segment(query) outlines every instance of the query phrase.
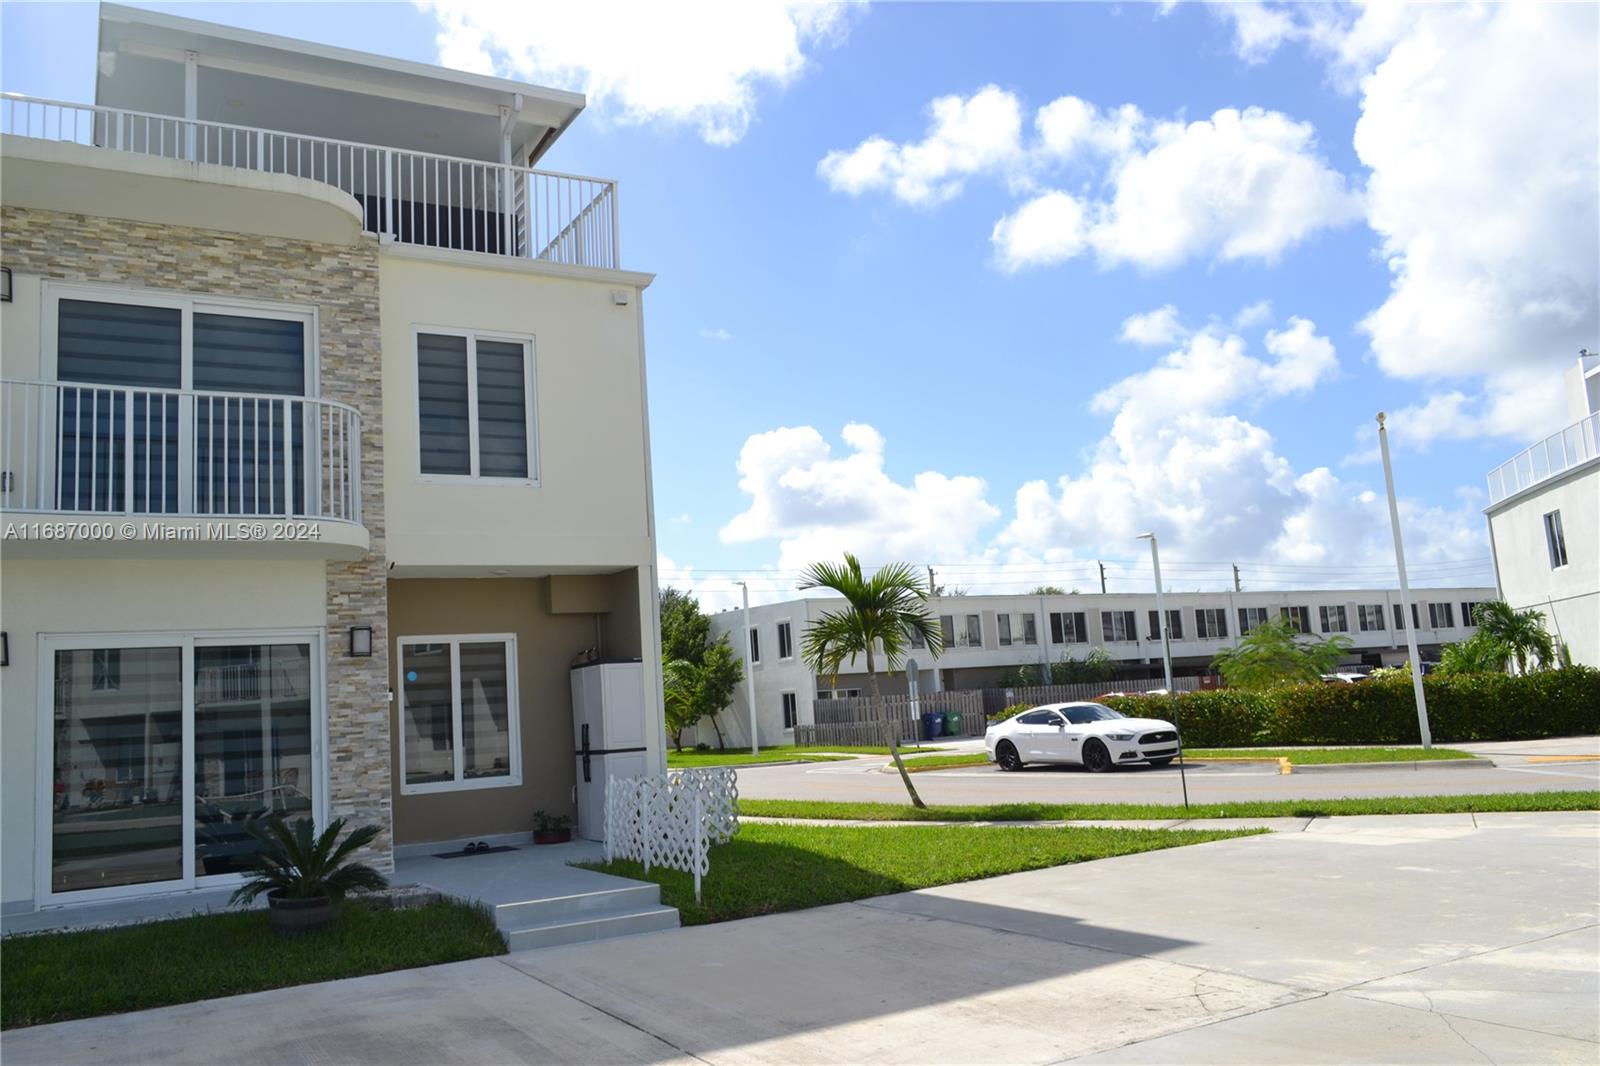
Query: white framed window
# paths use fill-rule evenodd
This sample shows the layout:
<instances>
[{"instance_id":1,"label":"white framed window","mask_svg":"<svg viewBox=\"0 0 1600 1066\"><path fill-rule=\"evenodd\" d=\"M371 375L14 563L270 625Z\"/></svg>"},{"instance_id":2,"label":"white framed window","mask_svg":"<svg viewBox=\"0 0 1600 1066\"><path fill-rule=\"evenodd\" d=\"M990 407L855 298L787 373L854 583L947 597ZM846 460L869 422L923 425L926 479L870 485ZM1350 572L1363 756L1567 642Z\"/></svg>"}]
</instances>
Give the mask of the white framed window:
<instances>
[{"instance_id":1,"label":"white framed window","mask_svg":"<svg viewBox=\"0 0 1600 1066\"><path fill-rule=\"evenodd\" d=\"M1078 643L1087 643L1088 639L1085 612L1051 612L1049 618L1051 630L1051 642L1055 644Z\"/></svg>"},{"instance_id":2,"label":"white framed window","mask_svg":"<svg viewBox=\"0 0 1600 1066\"><path fill-rule=\"evenodd\" d=\"M36 900L50 904L123 897L237 883L254 845L244 825L267 814L322 823L325 817L323 638L314 630L234 631L41 635L38 645L38 710L43 742L36 750L39 795L36 835Z\"/></svg>"},{"instance_id":3,"label":"white framed window","mask_svg":"<svg viewBox=\"0 0 1600 1066\"><path fill-rule=\"evenodd\" d=\"M1288 622L1295 632L1301 634L1311 634L1309 608L1305 606L1290 606L1279 609L1281 617Z\"/></svg>"},{"instance_id":4,"label":"white framed window","mask_svg":"<svg viewBox=\"0 0 1600 1066\"><path fill-rule=\"evenodd\" d=\"M1172 609L1167 611L1168 639L1172 641L1184 640L1181 609ZM1162 638L1159 623L1159 616L1157 611L1152 610L1148 612L1149 641L1159 643Z\"/></svg>"},{"instance_id":5,"label":"white framed window","mask_svg":"<svg viewBox=\"0 0 1600 1066\"><path fill-rule=\"evenodd\" d=\"M1225 608L1197 608L1196 613L1196 634L1198 638L1211 640L1224 639L1228 636L1227 613Z\"/></svg>"},{"instance_id":6,"label":"white framed window","mask_svg":"<svg viewBox=\"0 0 1600 1066\"><path fill-rule=\"evenodd\" d=\"M1348 631L1348 620L1346 606L1340 605L1338 606L1319 606L1319 612L1320 628L1323 633L1340 633Z\"/></svg>"},{"instance_id":7,"label":"white framed window","mask_svg":"<svg viewBox=\"0 0 1600 1066\"><path fill-rule=\"evenodd\" d=\"M303 400L318 396L317 308L226 297L47 282L43 289L41 377L58 384L46 411L47 433L58 439L42 442L43 476L59 510L173 514L278 514L303 512L320 441L319 425Z\"/></svg>"},{"instance_id":8,"label":"white framed window","mask_svg":"<svg viewBox=\"0 0 1600 1066\"><path fill-rule=\"evenodd\" d=\"M945 647L982 647L981 618L976 614L969 614L962 619L963 623L959 631L956 626L956 617L952 615L940 615L940 622Z\"/></svg>"},{"instance_id":9,"label":"white framed window","mask_svg":"<svg viewBox=\"0 0 1600 1066\"><path fill-rule=\"evenodd\" d=\"M1428 604L1430 623L1430 628L1436 629L1447 628L1455 628L1453 605L1449 602L1431 602Z\"/></svg>"},{"instance_id":10,"label":"white framed window","mask_svg":"<svg viewBox=\"0 0 1600 1066\"><path fill-rule=\"evenodd\" d=\"M1240 636L1248 635L1255 628L1266 623L1269 617L1268 609L1264 607L1240 607L1238 611Z\"/></svg>"},{"instance_id":11,"label":"white framed window","mask_svg":"<svg viewBox=\"0 0 1600 1066\"><path fill-rule=\"evenodd\" d=\"M412 794L521 785L520 731L515 634L500 633L401 637L395 641L401 761L401 793Z\"/></svg>"},{"instance_id":12,"label":"white framed window","mask_svg":"<svg viewBox=\"0 0 1600 1066\"><path fill-rule=\"evenodd\" d=\"M794 656L792 636L792 624L786 620L777 624L778 655L780 660L791 660Z\"/></svg>"},{"instance_id":13,"label":"white framed window","mask_svg":"<svg viewBox=\"0 0 1600 1066\"><path fill-rule=\"evenodd\" d=\"M977 614L968 614L966 617L965 638L966 646L982 648L983 644L981 628L981 617Z\"/></svg>"},{"instance_id":14,"label":"white framed window","mask_svg":"<svg viewBox=\"0 0 1600 1066\"><path fill-rule=\"evenodd\" d=\"M1000 612L997 616L998 638L1000 646L1006 647L1018 642L1024 645L1037 645L1037 629L1035 616L1031 613L1023 613L1015 615Z\"/></svg>"},{"instance_id":15,"label":"white framed window","mask_svg":"<svg viewBox=\"0 0 1600 1066\"><path fill-rule=\"evenodd\" d=\"M527 485L538 483L535 354L533 337L428 326L413 329L416 368L419 480L426 481Z\"/></svg>"},{"instance_id":16,"label":"white framed window","mask_svg":"<svg viewBox=\"0 0 1600 1066\"><path fill-rule=\"evenodd\" d=\"M781 698L783 721L783 728L787 730L795 728L797 721L797 694L793 692L783 692Z\"/></svg>"},{"instance_id":17,"label":"white framed window","mask_svg":"<svg viewBox=\"0 0 1600 1066\"><path fill-rule=\"evenodd\" d=\"M759 634L758 628L752 624L749 630L749 660L752 665L759 665L761 661Z\"/></svg>"},{"instance_id":18,"label":"white framed window","mask_svg":"<svg viewBox=\"0 0 1600 1066\"><path fill-rule=\"evenodd\" d=\"M1542 515L1547 542L1548 553L1551 569L1558 569L1568 564L1568 555L1564 537L1564 532L1560 509Z\"/></svg>"},{"instance_id":19,"label":"white framed window","mask_svg":"<svg viewBox=\"0 0 1600 1066\"><path fill-rule=\"evenodd\" d=\"M1382 604L1364 604L1358 606L1358 621L1360 632L1384 631L1386 627Z\"/></svg>"},{"instance_id":20,"label":"white framed window","mask_svg":"<svg viewBox=\"0 0 1600 1066\"><path fill-rule=\"evenodd\" d=\"M1104 641L1109 642L1137 642L1135 611L1106 611L1101 614Z\"/></svg>"},{"instance_id":21,"label":"white framed window","mask_svg":"<svg viewBox=\"0 0 1600 1066\"><path fill-rule=\"evenodd\" d=\"M1393 604L1394 629L1398 631L1404 631L1406 627L1402 604ZM1417 604L1413 603L1411 607L1412 629L1421 629L1419 612Z\"/></svg>"},{"instance_id":22,"label":"white framed window","mask_svg":"<svg viewBox=\"0 0 1600 1066\"><path fill-rule=\"evenodd\" d=\"M1461 625L1464 627L1476 627L1477 624L1475 618L1478 605L1478 601L1461 601Z\"/></svg>"}]
</instances>

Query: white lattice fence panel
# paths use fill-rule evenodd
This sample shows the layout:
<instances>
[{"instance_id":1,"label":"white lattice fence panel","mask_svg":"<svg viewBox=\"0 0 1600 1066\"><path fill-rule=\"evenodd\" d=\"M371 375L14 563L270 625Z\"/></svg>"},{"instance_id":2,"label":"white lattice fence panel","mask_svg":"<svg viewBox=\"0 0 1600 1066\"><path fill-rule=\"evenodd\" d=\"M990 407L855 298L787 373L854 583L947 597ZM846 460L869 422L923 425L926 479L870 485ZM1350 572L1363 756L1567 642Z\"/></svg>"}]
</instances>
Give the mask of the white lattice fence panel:
<instances>
[{"instance_id":1,"label":"white lattice fence panel","mask_svg":"<svg viewBox=\"0 0 1600 1066\"><path fill-rule=\"evenodd\" d=\"M605 811L606 854L609 859L629 859L640 862L647 871L653 866L665 866L694 874L696 900L700 899L702 878L709 872L709 848L714 844L727 842L738 830L736 773L729 767L674 772L665 777L615 778L608 780Z\"/></svg>"}]
</instances>

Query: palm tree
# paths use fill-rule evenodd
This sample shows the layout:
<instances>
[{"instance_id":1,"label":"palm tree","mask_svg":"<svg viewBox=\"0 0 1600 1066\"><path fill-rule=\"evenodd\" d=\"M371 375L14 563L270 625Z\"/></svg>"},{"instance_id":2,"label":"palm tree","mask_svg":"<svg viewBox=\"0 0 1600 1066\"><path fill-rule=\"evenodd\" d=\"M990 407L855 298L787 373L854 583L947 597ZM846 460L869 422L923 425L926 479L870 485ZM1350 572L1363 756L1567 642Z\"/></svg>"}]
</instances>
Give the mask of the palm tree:
<instances>
[{"instance_id":1,"label":"palm tree","mask_svg":"<svg viewBox=\"0 0 1600 1066\"><path fill-rule=\"evenodd\" d=\"M1444 646L1441 650L1440 663L1436 672L1442 675L1454 675L1504 672L1510 656L1508 649L1500 640L1481 629L1466 640Z\"/></svg>"},{"instance_id":2,"label":"palm tree","mask_svg":"<svg viewBox=\"0 0 1600 1066\"><path fill-rule=\"evenodd\" d=\"M889 564L866 577L857 558L846 552L843 565L817 562L805 570L799 589L825 588L836 592L848 602L844 611L826 614L811 625L801 642L804 660L816 673L836 678L846 660L864 657L873 702L881 707L876 655L881 654L886 671L892 673L903 667L906 649L915 636L937 657L943 646L943 630L925 610L929 592L922 582L918 570L905 563ZM915 789L900 757L897 728L888 730L890 752L914 806L925 807Z\"/></svg>"},{"instance_id":3,"label":"palm tree","mask_svg":"<svg viewBox=\"0 0 1600 1066\"><path fill-rule=\"evenodd\" d=\"M1503 601L1486 601L1478 604L1474 610L1474 620L1479 630L1499 642L1516 662L1519 673L1528 673L1530 655L1536 658L1541 668L1548 668L1556 663L1554 642L1543 626L1543 613L1533 609L1518 611Z\"/></svg>"}]
</instances>

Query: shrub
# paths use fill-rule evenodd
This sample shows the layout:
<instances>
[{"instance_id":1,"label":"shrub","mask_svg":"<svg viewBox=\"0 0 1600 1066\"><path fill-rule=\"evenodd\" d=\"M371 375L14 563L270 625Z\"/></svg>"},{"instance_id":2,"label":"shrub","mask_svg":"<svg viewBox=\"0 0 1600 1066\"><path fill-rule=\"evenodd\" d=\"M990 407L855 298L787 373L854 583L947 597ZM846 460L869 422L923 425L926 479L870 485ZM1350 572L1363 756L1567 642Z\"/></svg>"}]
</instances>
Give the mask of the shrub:
<instances>
[{"instance_id":1,"label":"shrub","mask_svg":"<svg viewBox=\"0 0 1600 1066\"><path fill-rule=\"evenodd\" d=\"M1321 744L1415 744L1421 742L1410 678L1402 673L1351 685L1310 684L1280 687L1265 691L1205 690L1172 697L1122 697L1107 701L1127 715L1175 720L1188 747L1207 747ZM1424 681L1433 740L1440 743L1529 739L1600 732L1600 670L1578 666L1523 675L1477 674L1426 677Z\"/></svg>"},{"instance_id":2,"label":"shrub","mask_svg":"<svg viewBox=\"0 0 1600 1066\"><path fill-rule=\"evenodd\" d=\"M988 719L992 722L1000 722L1008 720L1030 709L1031 704L1023 703L1018 703L1006 707L1001 710L990 715Z\"/></svg>"}]
</instances>

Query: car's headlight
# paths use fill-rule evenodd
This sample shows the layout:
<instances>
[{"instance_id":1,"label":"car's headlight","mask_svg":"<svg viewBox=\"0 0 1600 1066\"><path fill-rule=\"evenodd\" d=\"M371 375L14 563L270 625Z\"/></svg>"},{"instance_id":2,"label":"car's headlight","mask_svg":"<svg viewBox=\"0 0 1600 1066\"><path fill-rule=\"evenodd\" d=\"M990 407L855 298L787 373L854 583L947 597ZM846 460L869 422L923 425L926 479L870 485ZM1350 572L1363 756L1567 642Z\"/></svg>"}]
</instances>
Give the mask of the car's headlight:
<instances>
[{"instance_id":1,"label":"car's headlight","mask_svg":"<svg viewBox=\"0 0 1600 1066\"><path fill-rule=\"evenodd\" d=\"M1108 735L1108 739L1120 742L1126 742L1133 739L1133 734L1129 733L1116 733Z\"/></svg>"}]
</instances>

